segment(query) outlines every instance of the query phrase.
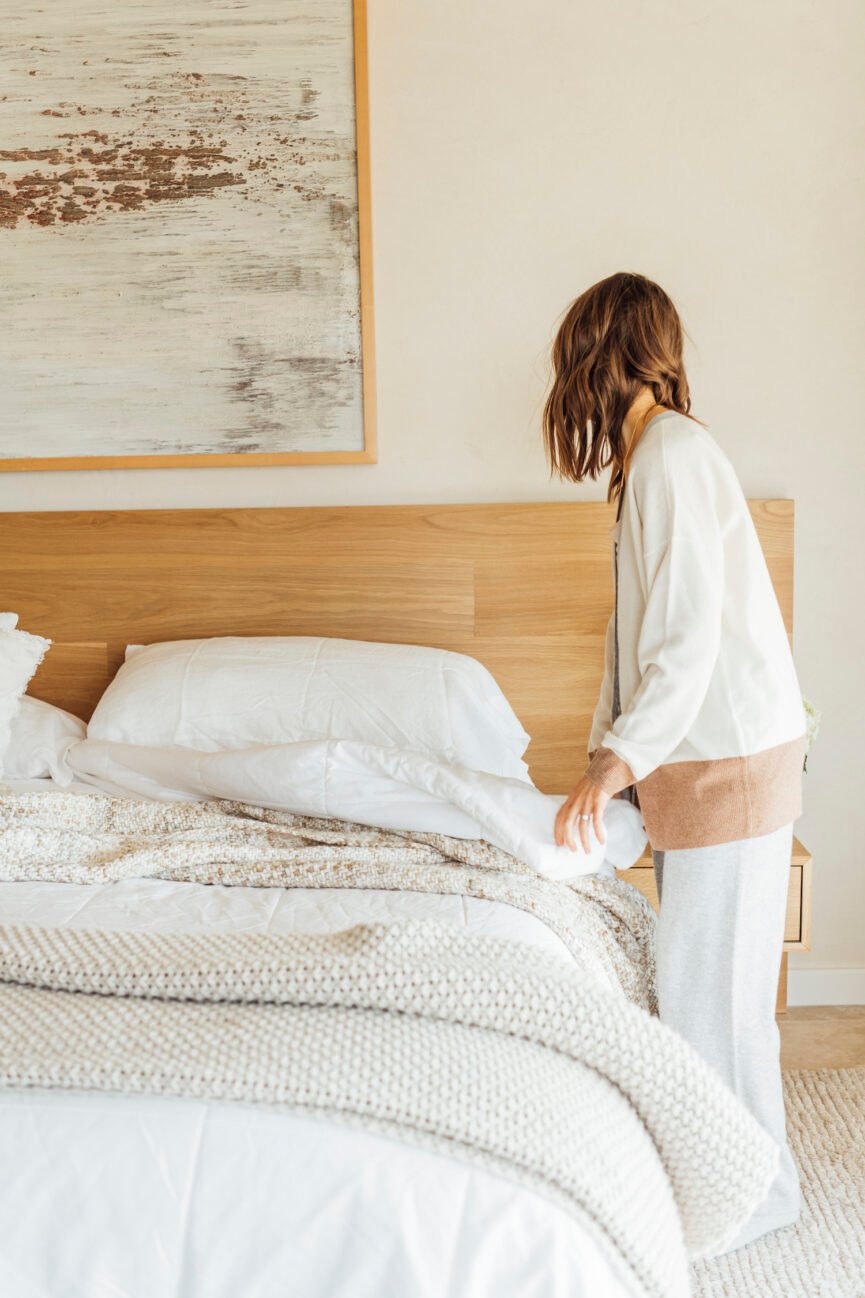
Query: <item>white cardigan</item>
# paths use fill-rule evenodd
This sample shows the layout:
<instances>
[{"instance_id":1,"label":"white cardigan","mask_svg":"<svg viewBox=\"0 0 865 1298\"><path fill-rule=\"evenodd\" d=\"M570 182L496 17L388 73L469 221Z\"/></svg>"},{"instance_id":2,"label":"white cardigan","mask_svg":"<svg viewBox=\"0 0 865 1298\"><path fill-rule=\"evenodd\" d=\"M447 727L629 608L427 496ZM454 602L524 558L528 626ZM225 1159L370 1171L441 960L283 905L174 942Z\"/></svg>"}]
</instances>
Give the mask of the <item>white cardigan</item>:
<instances>
[{"instance_id":1,"label":"white cardigan","mask_svg":"<svg viewBox=\"0 0 865 1298\"><path fill-rule=\"evenodd\" d=\"M667 410L652 419L633 453L619 521L611 531L618 554L618 601L607 635L607 668L590 740L589 778L611 794L635 783L652 846L660 850L715 844L769 833L800 815L805 715L785 627L750 512L732 466L711 436L697 422ZM611 723L616 616L621 714Z\"/></svg>"}]
</instances>

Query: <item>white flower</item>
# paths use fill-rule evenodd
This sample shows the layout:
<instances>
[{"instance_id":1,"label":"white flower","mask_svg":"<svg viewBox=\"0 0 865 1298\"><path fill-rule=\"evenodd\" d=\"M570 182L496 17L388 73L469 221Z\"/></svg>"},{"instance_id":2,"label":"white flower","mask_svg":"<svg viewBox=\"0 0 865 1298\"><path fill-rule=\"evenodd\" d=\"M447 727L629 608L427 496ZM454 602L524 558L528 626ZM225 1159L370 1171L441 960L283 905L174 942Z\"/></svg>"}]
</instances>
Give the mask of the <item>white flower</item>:
<instances>
[{"instance_id":1,"label":"white flower","mask_svg":"<svg viewBox=\"0 0 865 1298\"><path fill-rule=\"evenodd\" d=\"M806 716L806 745L807 751L809 751L819 731L821 714L808 699L803 697L803 703Z\"/></svg>"},{"instance_id":2,"label":"white flower","mask_svg":"<svg viewBox=\"0 0 865 1298\"><path fill-rule=\"evenodd\" d=\"M807 771L807 757L819 730L821 714L808 699L803 696L803 703L806 719L806 754L803 769Z\"/></svg>"}]
</instances>

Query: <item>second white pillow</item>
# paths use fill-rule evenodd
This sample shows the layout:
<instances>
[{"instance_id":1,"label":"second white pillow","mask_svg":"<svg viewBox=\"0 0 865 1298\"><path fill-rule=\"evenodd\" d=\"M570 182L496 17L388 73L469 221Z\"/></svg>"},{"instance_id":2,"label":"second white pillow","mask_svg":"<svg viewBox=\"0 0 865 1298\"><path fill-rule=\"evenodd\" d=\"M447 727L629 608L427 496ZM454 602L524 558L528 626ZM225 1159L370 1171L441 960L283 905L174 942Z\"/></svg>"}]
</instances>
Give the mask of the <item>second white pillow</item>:
<instances>
[{"instance_id":1,"label":"second white pillow","mask_svg":"<svg viewBox=\"0 0 865 1298\"><path fill-rule=\"evenodd\" d=\"M17 714L11 725L11 733L4 765L4 778L12 780L36 779L51 776L57 785L66 786L72 781L72 772L64 762L70 746L86 737L86 725L81 719L55 706L25 695L21 700Z\"/></svg>"},{"instance_id":2,"label":"second white pillow","mask_svg":"<svg viewBox=\"0 0 865 1298\"><path fill-rule=\"evenodd\" d=\"M0 775L3 774L7 749L10 742L13 722L18 712L21 700L29 682L51 644L50 640L17 629L17 613L0 613Z\"/></svg>"}]
</instances>

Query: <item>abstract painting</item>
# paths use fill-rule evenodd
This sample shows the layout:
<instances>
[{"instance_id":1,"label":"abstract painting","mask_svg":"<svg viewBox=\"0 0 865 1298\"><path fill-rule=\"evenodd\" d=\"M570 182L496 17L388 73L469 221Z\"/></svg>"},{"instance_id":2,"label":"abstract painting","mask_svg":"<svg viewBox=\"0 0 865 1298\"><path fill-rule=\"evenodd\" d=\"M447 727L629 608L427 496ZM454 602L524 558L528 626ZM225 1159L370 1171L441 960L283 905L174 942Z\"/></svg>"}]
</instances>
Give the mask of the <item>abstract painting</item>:
<instances>
[{"instance_id":1,"label":"abstract painting","mask_svg":"<svg viewBox=\"0 0 865 1298\"><path fill-rule=\"evenodd\" d=\"M374 423L365 16L362 0L92 0L51 0L37 7L11 0L4 5L0 72L0 469L26 469L374 461Z\"/></svg>"}]
</instances>

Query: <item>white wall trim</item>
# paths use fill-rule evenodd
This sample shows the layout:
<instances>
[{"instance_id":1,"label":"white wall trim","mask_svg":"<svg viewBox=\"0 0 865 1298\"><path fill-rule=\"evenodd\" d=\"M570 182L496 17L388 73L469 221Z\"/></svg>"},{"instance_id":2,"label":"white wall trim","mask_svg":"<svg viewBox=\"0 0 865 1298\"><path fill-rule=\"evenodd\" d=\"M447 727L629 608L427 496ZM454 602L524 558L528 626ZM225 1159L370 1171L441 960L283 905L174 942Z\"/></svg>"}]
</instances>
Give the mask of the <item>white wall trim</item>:
<instances>
[{"instance_id":1,"label":"white wall trim","mask_svg":"<svg viewBox=\"0 0 865 1298\"><path fill-rule=\"evenodd\" d=\"M823 967L790 968L788 978L788 1004L804 1006L823 1005L856 1005L865 1004L865 966L827 966Z\"/></svg>"}]
</instances>

